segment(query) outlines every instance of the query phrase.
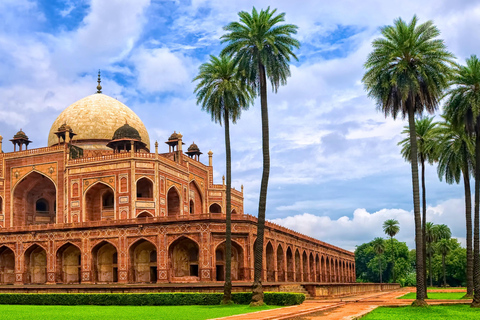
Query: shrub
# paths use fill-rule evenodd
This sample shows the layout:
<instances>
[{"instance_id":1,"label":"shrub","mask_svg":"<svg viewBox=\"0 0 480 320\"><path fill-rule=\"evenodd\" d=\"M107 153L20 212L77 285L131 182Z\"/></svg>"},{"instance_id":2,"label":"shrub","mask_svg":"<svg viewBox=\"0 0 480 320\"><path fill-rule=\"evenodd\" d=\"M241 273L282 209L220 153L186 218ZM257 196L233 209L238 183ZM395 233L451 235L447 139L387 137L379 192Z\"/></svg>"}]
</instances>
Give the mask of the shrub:
<instances>
[{"instance_id":1,"label":"shrub","mask_svg":"<svg viewBox=\"0 0 480 320\"><path fill-rule=\"evenodd\" d=\"M154 306L177 305L219 305L224 294L218 293L118 293L70 293L49 293L45 294L31 293L2 293L0 296L0 304L21 305L115 305ZM269 305L278 305L282 306L300 304L305 300L305 295L300 293L266 292L264 296L265 303ZM251 293L232 293L232 300L237 304L249 304L251 300Z\"/></svg>"}]
</instances>

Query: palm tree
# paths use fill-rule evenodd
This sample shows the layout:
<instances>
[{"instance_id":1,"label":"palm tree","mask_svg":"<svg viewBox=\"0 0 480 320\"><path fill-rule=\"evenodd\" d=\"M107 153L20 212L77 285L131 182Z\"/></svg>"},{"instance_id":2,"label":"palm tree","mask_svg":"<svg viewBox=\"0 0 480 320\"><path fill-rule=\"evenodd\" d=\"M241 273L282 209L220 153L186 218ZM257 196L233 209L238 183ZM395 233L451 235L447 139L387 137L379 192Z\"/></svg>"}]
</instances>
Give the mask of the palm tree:
<instances>
[{"instance_id":1,"label":"palm tree","mask_svg":"<svg viewBox=\"0 0 480 320\"><path fill-rule=\"evenodd\" d=\"M384 239L380 237L376 237L373 241L372 243L374 252L378 255L379 271L379 276L380 282L382 285L382 271L381 260L381 256L385 250L385 246Z\"/></svg>"},{"instance_id":2,"label":"palm tree","mask_svg":"<svg viewBox=\"0 0 480 320\"><path fill-rule=\"evenodd\" d=\"M451 248L450 242L449 239L442 238L439 242L438 241L437 248L438 250L442 256L442 261L443 281L443 286L446 287L446 270L445 261L446 255L450 252Z\"/></svg>"},{"instance_id":3,"label":"palm tree","mask_svg":"<svg viewBox=\"0 0 480 320\"><path fill-rule=\"evenodd\" d=\"M422 197L422 237L423 235L424 268L425 280L426 278L426 240L425 236L426 212L426 194L425 171L425 164L426 160L431 165L436 159L436 151L437 139L436 134L437 122L433 122L434 117L424 117L426 118L417 119L415 122L417 144L418 160L421 165L421 175ZM403 146L401 151L402 155L406 161L410 161L411 155L410 139L408 137L397 144ZM405 126L402 134L407 134L409 137L409 127ZM426 286L426 281L425 284L426 296L428 293Z\"/></svg>"},{"instance_id":4,"label":"palm tree","mask_svg":"<svg viewBox=\"0 0 480 320\"><path fill-rule=\"evenodd\" d=\"M452 87L447 93L448 98L444 108L445 113L452 121L455 125L464 124L468 133L475 138L475 169L475 198L474 221L474 229L473 233L474 237L473 245L474 273L474 297L471 307L480 307L480 237L479 233L480 229L480 213L480 169L480 136L480 62L476 56L472 55L466 62L467 66L456 66L451 81Z\"/></svg>"},{"instance_id":5,"label":"palm tree","mask_svg":"<svg viewBox=\"0 0 480 320\"><path fill-rule=\"evenodd\" d=\"M240 22L232 22L223 28L228 32L221 37L222 42L227 44L221 53L232 56L249 83L256 93L260 95L261 101L262 133L263 169L259 201L257 232L257 238L254 257L254 279L252 301L252 305L263 305L263 290L261 281L264 233L266 202L270 165L267 93L267 77L270 81L273 91L277 92L279 85L285 85L287 79L290 75L290 69L289 65L291 58L297 59L292 49L300 47L300 43L291 36L297 32L297 26L290 24L278 24L285 21L285 13L276 15L276 9L272 10L268 8L259 12L253 7L251 14L244 11L239 12Z\"/></svg>"},{"instance_id":6,"label":"palm tree","mask_svg":"<svg viewBox=\"0 0 480 320\"><path fill-rule=\"evenodd\" d=\"M432 277L433 275L432 270L432 266L431 262L434 251L434 247L433 246L434 242L436 242L438 238L438 234L436 231L435 226L432 222L428 222L427 221L425 230L426 248L426 255L428 260L430 283L430 287L434 286L433 285L433 281Z\"/></svg>"},{"instance_id":7,"label":"palm tree","mask_svg":"<svg viewBox=\"0 0 480 320\"><path fill-rule=\"evenodd\" d=\"M201 65L199 69L199 74L193 81L200 81L194 90L197 95L197 104L202 104L202 109L210 113L212 120L222 125L223 120L225 131L226 166L226 260L225 281L224 294L222 303L227 304L231 303L231 291L232 287L231 278L231 159L230 136L229 128L230 122L235 123L240 117L241 111L247 109L253 101L253 90L242 81L235 64L233 60L226 56L215 57L210 55L210 61Z\"/></svg>"},{"instance_id":8,"label":"palm tree","mask_svg":"<svg viewBox=\"0 0 480 320\"><path fill-rule=\"evenodd\" d=\"M451 120L444 116L444 122L440 123L438 129L439 143L437 148L438 154L438 165L437 170L440 181L444 176L447 183L451 184L455 182L458 184L463 176L465 199L466 233L467 267L466 269L467 285L467 291L465 298L473 298L473 264L472 241L472 229L471 198L470 175L473 169L474 140L466 134L464 124L454 125Z\"/></svg>"},{"instance_id":9,"label":"palm tree","mask_svg":"<svg viewBox=\"0 0 480 320\"><path fill-rule=\"evenodd\" d=\"M383 230L385 234L389 235L391 239L392 257L392 262L393 268L392 266L393 278L393 282L397 281L396 280L395 271L395 254L394 247L393 238L400 230L399 224L398 220L392 219L387 219L383 224Z\"/></svg>"},{"instance_id":10,"label":"palm tree","mask_svg":"<svg viewBox=\"0 0 480 320\"><path fill-rule=\"evenodd\" d=\"M417 298L412 305L419 306L426 305L425 299L426 293L425 286L423 244L419 197L417 146L415 124L415 114L422 114L425 110L432 113L437 109L443 91L447 86L453 55L447 51L443 41L435 38L439 35L439 31L430 20L417 26L417 19L415 15L409 24L400 18L394 21L394 26L386 26L381 28L382 38L375 39L372 44L374 49L369 55L365 64L366 72L363 79L368 95L376 100L377 106L386 116L391 115L395 119L400 112L402 118L408 117L411 149L411 164L416 243Z\"/></svg>"}]
</instances>

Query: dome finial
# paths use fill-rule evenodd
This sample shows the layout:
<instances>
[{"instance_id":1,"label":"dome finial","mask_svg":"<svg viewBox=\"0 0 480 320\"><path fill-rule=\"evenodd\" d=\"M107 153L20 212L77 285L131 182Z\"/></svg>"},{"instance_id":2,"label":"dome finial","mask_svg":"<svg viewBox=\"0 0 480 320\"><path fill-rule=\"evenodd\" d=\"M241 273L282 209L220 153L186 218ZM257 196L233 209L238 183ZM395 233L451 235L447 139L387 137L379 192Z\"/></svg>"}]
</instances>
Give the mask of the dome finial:
<instances>
[{"instance_id":1,"label":"dome finial","mask_svg":"<svg viewBox=\"0 0 480 320\"><path fill-rule=\"evenodd\" d=\"M97 83L98 81L97 89L97 93L102 93L102 86L100 85L101 81L101 77L100 70L98 72L98 78Z\"/></svg>"}]
</instances>

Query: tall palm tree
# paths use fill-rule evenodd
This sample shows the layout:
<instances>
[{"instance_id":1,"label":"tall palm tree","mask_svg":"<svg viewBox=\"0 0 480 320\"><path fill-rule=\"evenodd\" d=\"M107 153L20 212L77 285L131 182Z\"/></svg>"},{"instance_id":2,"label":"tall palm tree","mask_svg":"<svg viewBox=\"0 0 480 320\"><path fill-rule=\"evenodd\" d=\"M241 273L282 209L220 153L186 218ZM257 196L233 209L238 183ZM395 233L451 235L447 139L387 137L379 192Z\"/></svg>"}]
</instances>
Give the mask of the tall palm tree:
<instances>
[{"instance_id":1,"label":"tall palm tree","mask_svg":"<svg viewBox=\"0 0 480 320\"><path fill-rule=\"evenodd\" d=\"M442 256L442 261L443 281L443 286L446 287L446 265L445 261L446 255L450 252L451 248L450 242L449 239L442 238L439 242L438 241L437 248L439 252Z\"/></svg>"},{"instance_id":2,"label":"tall palm tree","mask_svg":"<svg viewBox=\"0 0 480 320\"><path fill-rule=\"evenodd\" d=\"M210 55L210 61L201 65L199 69L199 74L193 81L200 81L195 88L195 92L197 96L197 104L202 104L202 109L206 111L210 114L213 121L222 125L223 120L225 132L226 164L226 260L225 281L224 294L222 303L227 304L231 303L231 291L232 287L231 278L231 158L230 135L229 128L230 122L235 123L240 117L241 111L247 109L253 101L254 92L241 78L235 63L232 59L226 56L215 57Z\"/></svg>"},{"instance_id":3,"label":"tall palm tree","mask_svg":"<svg viewBox=\"0 0 480 320\"><path fill-rule=\"evenodd\" d=\"M378 109L382 111L386 116L390 115L396 118L400 112L402 118L408 118L410 131L412 186L415 222L417 297L412 305L419 306L426 305L425 298L426 294L425 285L423 244L419 197L417 146L415 124L415 114L422 114L424 110L433 113L437 108L443 91L447 86L453 55L447 51L443 41L435 38L439 35L439 31L430 20L417 26L417 19L415 15L408 24L400 18L394 21L394 26L387 26L380 28L383 37L373 40L373 50L369 55L365 64L366 72L363 79L368 95L376 100Z\"/></svg>"},{"instance_id":4,"label":"tall palm tree","mask_svg":"<svg viewBox=\"0 0 480 320\"><path fill-rule=\"evenodd\" d=\"M379 276L380 282L382 285L382 273L381 256L385 250L385 246L384 239L380 237L376 237L373 241L372 243L374 252L376 253L378 257L379 269Z\"/></svg>"},{"instance_id":5,"label":"tall palm tree","mask_svg":"<svg viewBox=\"0 0 480 320\"><path fill-rule=\"evenodd\" d=\"M422 205L422 231L423 241L424 263L424 268L425 280L426 278L426 240L425 236L426 212L426 194L425 171L425 164L426 160L430 165L435 161L437 156L436 151L437 139L436 134L437 122L433 122L434 117L423 117L425 118L416 119L415 124L417 144L417 150L418 160L421 166ZM411 155L411 149L409 135L409 127L405 126L402 134L406 134L407 138L397 143L403 147L401 151L402 155L406 161L410 161ZM426 287L426 281L425 284L426 295L428 294Z\"/></svg>"},{"instance_id":6,"label":"tall palm tree","mask_svg":"<svg viewBox=\"0 0 480 320\"><path fill-rule=\"evenodd\" d=\"M433 275L432 270L432 266L431 262L434 251L434 244L437 240L438 238L438 234L436 231L435 226L432 222L428 222L427 221L425 230L426 252L426 256L428 260L428 266L430 282L430 286L432 287L433 285L433 281L432 277Z\"/></svg>"},{"instance_id":7,"label":"tall palm tree","mask_svg":"<svg viewBox=\"0 0 480 320\"><path fill-rule=\"evenodd\" d=\"M444 176L447 183L451 184L455 182L458 184L463 176L465 199L466 233L466 239L467 261L466 267L467 291L465 298L473 298L473 264L472 241L472 224L471 201L470 172L473 172L474 142L471 136L466 134L464 124L454 125L451 120L444 116L444 122L441 122L438 128L439 143L437 147L438 155L438 165L437 170L440 181Z\"/></svg>"},{"instance_id":8,"label":"tall palm tree","mask_svg":"<svg viewBox=\"0 0 480 320\"><path fill-rule=\"evenodd\" d=\"M397 281L396 280L395 271L395 254L394 247L393 238L400 230L399 224L398 220L394 219L387 219L383 224L383 229L384 233L390 236L391 240L392 258L392 262L393 282Z\"/></svg>"},{"instance_id":9,"label":"tall palm tree","mask_svg":"<svg viewBox=\"0 0 480 320\"><path fill-rule=\"evenodd\" d=\"M257 238L254 257L254 279L252 301L252 305L263 305L263 290L261 280L266 201L270 168L269 138L267 92L267 77L270 81L273 91L277 92L280 85L285 85L290 73L289 65L291 58L297 59L292 49L301 47L299 41L291 36L297 33L297 26L290 24L279 24L285 21L285 13L276 15L276 9L272 10L268 8L259 12L253 7L251 14L244 11L239 12L240 21L231 23L223 28L228 32L221 37L222 42L227 44L221 53L233 56L240 69L244 74L249 84L261 98L263 169L259 201L257 231Z\"/></svg>"},{"instance_id":10,"label":"tall palm tree","mask_svg":"<svg viewBox=\"0 0 480 320\"><path fill-rule=\"evenodd\" d=\"M466 62L467 66L456 66L451 81L452 87L447 93L448 98L444 107L445 114L457 125L464 123L468 133L475 138L475 192L474 227L473 255L474 263L474 295L472 307L480 307L480 237L479 233L480 229L480 213L480 169L480 130L480 60L473 54Z\"/></svg>"}]
</instances>

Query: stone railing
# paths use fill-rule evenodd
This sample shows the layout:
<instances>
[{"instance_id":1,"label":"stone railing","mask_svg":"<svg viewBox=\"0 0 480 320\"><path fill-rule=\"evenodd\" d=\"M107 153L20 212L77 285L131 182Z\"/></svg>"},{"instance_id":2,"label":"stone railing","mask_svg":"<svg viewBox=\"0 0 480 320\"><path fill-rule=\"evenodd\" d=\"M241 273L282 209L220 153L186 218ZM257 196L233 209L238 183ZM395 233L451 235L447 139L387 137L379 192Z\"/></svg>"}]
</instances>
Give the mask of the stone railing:
<instances>
[{"instance_id":1,"label":"stone railing","mask_svg":"<svg viewBox=\"0 0 480 320\"><path fill-rule=\"evenodd\" d=\"M38 154L45 153L53 152L61 150L65 149L64 148L63 146L55 145L55 146L39 148L26 150L10 152L8 153L0 153L0 158L8 158L25 156Z\"/></svg>"}]
</instances>

